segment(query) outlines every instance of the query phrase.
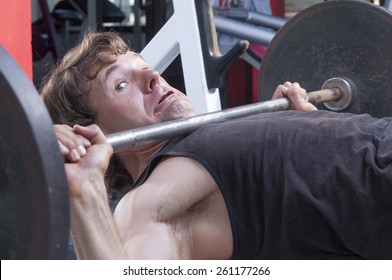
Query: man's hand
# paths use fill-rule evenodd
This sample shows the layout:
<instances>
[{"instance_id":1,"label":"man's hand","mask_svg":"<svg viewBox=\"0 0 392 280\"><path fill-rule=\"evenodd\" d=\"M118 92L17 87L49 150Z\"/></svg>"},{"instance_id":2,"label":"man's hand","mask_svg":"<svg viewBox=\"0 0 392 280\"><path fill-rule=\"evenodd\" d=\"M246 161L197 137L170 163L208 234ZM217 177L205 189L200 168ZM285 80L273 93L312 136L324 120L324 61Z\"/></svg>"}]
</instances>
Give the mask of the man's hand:
<instances>
[{"instance_id":1,"label":"man's hand","mask_svg":"<svg viewBox=\"0 0 392 280\"><path fill-rule=\"evenodd\" d=\"M96 190L86 190L81 187L86 184L86 180L96 180L100 182L103 182L104 175L108 166L110 158L113 152L111 145L107 141L104 135L97 125L92 125L85 127L77 125L71 127L64 125L54 125L54 128L61 152L68 161L65 165L67 176L70 194L72 196L80 197L84 191L98 191ZM105 192L105 189L99 191L103 195L101 192Z\"/></svg>"},{"instance_id":2,"label":"man's hand","mask_svg":"<svg viewBox=\"0 0 392 280\"><path fill-rule=\"evenodd\" d=\"M292 83L290 82L286 82L282 85L279 85L275 91L272 97L272 99L276 99L286 97L291 101L291 110L308 111L313 111L318 109L312 104L308 102L308 97L305 89L301 88L299 84L296 82Z\"/></svg>"}]
</instances>

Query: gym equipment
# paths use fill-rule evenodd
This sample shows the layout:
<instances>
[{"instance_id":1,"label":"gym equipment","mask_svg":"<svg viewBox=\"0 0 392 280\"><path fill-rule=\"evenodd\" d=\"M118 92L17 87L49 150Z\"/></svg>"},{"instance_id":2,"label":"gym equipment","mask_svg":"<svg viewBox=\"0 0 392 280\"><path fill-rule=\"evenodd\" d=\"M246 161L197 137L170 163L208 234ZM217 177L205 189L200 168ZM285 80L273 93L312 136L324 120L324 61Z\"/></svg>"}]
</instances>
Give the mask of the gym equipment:
<instances>
[{"instance_id":1,"label":"gym equipment","mask_svg":"<svg viewBox=\"0 0 392 280\"><path fill-rule=\"evenodd\" d=\"M140 53L150 66L161 73L168 67L180 53L186 92L197 112L204 113L220 110L221 106L219 91L225 73L232 62L233 62L245 52L249 43L246 41L240 41L229 51L222 55L218 47L211 4L211 0L173 0L174 13L165 24L144 48ZM186 32L177 28L186 26Z\"/></svg>"},{"instance_id":2,"label":"gym equipment","mask_svg":"<svg viewBox=\"0 0 392 280\"><path fill-rule=\"evenodd\" d=\"M64 168L64 160L59 151L57 142L49 115L32 83L9 55L0 46L0 85L2 100L0 104L0 234L0 259L66 259L68 245L69 229L68 188Z\"/></svg>"},{"instance_id":3,"label":"gym equipment","mask_svg":"<svg viewBox=\"0 0 392 280\"><path fill-rule=\"evenodd\" d=\"M392 19L391 12L382 7L369 3L357 1L327 1L310 7L300 12L292 18L277 32L267 50L260 67L258 88L259 100L269 100L276 85L289 81L297 81L303 87L310 91L317 89L321 83L330 77L344 76L352 80L358 88L358 102L345 111L355 113L368 113L376 117L391 116L392 112L391 83L392 79L392 53L390 49L392 42ZM320 105L318 109L325 109L325 105Z\"/></svg>"},{"instance_id":4,"label":"gym equipment","mask_svg":"<svg viewBox=\"0 0 392 280\"><path fill-rule=\"evenodd\" d=\"M69 233L69 212L67 183L64 168L64 160L60 153L52 127L52 122L33 85L7 53L0 46L0 86L3 98L0 104L0 208L0 249L1 259L66 259ZM309 12L303 10L302 15L312 14L315 18L304 16L305 25L310 29L309 33L302 29L294 30L291 26L296 25L297 19L282 28L287 31L288 41L283 40L282 35L278 35L277 42L282 42L292 52L291 45L298 47L300 54L286 52L276 57L276 65L289 68L293 73L275 73L278 80L270 92L271 96L277 85L287 80L298 81L310 91L321 86L323 79L338 76L349 77L329 80L325 83L322 96L330 96L329 100L337 100L326 104L333 110L338 110L377 114L379 108L381 116L388 113L389 88L391 59L388 49L391 36L390 14L381 8L359 2L347 1L333 1L321 6L311 7ZM248 116L250 107L236 108L231 111L217 112L214 121L223 121L230 118L231 113L236 117ZM262 104L270 109L259 112L278 110L270 108L276 106L283 110L291 107L286 99L280 99L274 103L266 102ZM302 81L305 67L307 76L314 72L313 78L319 81L318 85L311 86ZM303 41L309 45L317 45L319 49L310 47L311 55L307 55L295 40ZM117 151L123 149L111 133L107 137ZM310 26L320 21L318 33L312 34ZM310 99L319 102L320 92L313 92ZM345 64L337 60L342 59L346 56L355 57ZM350 91L356 100L355 104L344 94ZM274 58L271 54L265 65L274 64ZM310 59L324 57L315 64L309 63ZM371 56L370 60L362 61L361 56ZM283 63L285 56L293 65ZM292 60L291 55L297 55L299 60ZM348 32L341 24L350 26ZM270 53L277 48L273 43ZM329 21L334 28L327 29ZM320 12L320 7L325 7L325 11ZM267 80L261 76L265 86ZM220 119L219 114L227 115ZM333 36L326 31L335 32ZM375 51L378 55L368 54ZM159 137L165 137L163 131ZM348 20L352 16L356 20ZM338 18L346 18L343 22ZM322 35L328 37L324 41ZM189 118L186 122L191 126ZM200 115L200 120L206 116ZM367 92L374 87L374 91ZM264 67L261 72L266 72ZM346 37L350 38L347 43Z\"/></svg>"}]
</instances>

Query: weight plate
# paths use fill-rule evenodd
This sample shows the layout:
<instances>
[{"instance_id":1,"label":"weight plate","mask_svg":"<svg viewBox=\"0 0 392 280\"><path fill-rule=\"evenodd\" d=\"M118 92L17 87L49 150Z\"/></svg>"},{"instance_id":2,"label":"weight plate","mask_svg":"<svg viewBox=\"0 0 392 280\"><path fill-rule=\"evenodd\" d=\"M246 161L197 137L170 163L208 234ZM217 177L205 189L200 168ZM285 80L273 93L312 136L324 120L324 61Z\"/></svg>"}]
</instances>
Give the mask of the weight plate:
<instances>
[{"instance_id":1,"label":"weight plate","mask_svg":"<svg viewBox=\"0 0 392 280\"><path fill-rule=\"evenodd\" d=\"M262 101L270 99L277 85L289 81L296 81L308 91L319 90L325 81L331 78L343 76L352 80L356 85L358 92L355 103L345 111L355 113L368 113L376 117L392 116L392 50L392 14L384 8L373 4L357 1L327 1L310 7L298 13L285 24L277 33L268 47L260 67L258 85L259 100ZM325 105L318 105L320 109L326 109Z\"/></svg>"},{"instance_id":2,"label":"weight plate","mask_svg":"<svg viewBox=\"0 0 392 280\"><path fill-rule=\"evenodd\" d=\"M0 115L0 259L64 259L67 255L69 232L69 211L67 182L64 167L64 160L59 151L49 115L34 86L19 67L0 45L0 86L1 92Z\"/></svg>"}]
</instances>

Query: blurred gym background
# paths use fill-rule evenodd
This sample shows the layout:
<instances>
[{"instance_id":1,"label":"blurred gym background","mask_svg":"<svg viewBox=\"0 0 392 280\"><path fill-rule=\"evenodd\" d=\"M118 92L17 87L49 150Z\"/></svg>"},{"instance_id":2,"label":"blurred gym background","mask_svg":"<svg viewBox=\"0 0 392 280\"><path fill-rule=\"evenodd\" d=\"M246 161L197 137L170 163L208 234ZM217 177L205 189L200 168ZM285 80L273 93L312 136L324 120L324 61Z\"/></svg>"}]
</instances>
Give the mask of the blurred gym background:
<instances>
[{"instance_id":1,"label":"blurred gym background","mask_svg":"<svg viewBox=\"0 0 392 280\"><path fill-rule=\"evenodd\" d=\"M77 42L80 35L91 25L98 30L114 30L121 33L131 44L135 51L140 51L159 30L171 15L173 11L171 0L28 0L0 0L0 43L15 59L38 88L42 77L48 73L55 62L70 48ZM230 68L227 74L227 84L221 90L222 108L235 106L257 101L257 83L258 69L239 58ZM212 0L214 7L221 6L236 8L240 7L249 9L254 12L267 14L281 18L288 19L300 10L321 2L324 0ZM172 85L184 90L181 69L181 60L179 56L166 71L163 75ZM259 46L254 49L261 60L267 46ZM225 35L218 33L221 50L225 50ZM235 37L228 41L240 40Z\"/></svg>"}]
</instances>

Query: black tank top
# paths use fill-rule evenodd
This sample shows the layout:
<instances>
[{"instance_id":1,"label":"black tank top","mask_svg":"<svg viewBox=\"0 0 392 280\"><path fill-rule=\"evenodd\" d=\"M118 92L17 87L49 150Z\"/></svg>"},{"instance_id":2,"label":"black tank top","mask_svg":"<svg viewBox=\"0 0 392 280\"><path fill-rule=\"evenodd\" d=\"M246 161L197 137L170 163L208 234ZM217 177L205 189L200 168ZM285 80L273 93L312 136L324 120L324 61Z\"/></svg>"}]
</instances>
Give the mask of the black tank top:
<instances>
[{"instance_id":1,"label":"black tank top","mask_svg":"<svg viewBox=\"0 0 392 280\"><path fill-rule=\"evenodd\" d=\"M211 174L221 191L226 204L230 219L234 244L232 259L340 259L349 258L392 259L392 134L391 119L374 119L367 115L338 114L325 111L307 112L287 111L266 114L223 123L207 125L186 136L172 140L154 159L134 185L138 186L144 182L163 156L182 156L191 158L201 163Z\"/></svg>"}]
</instances>

